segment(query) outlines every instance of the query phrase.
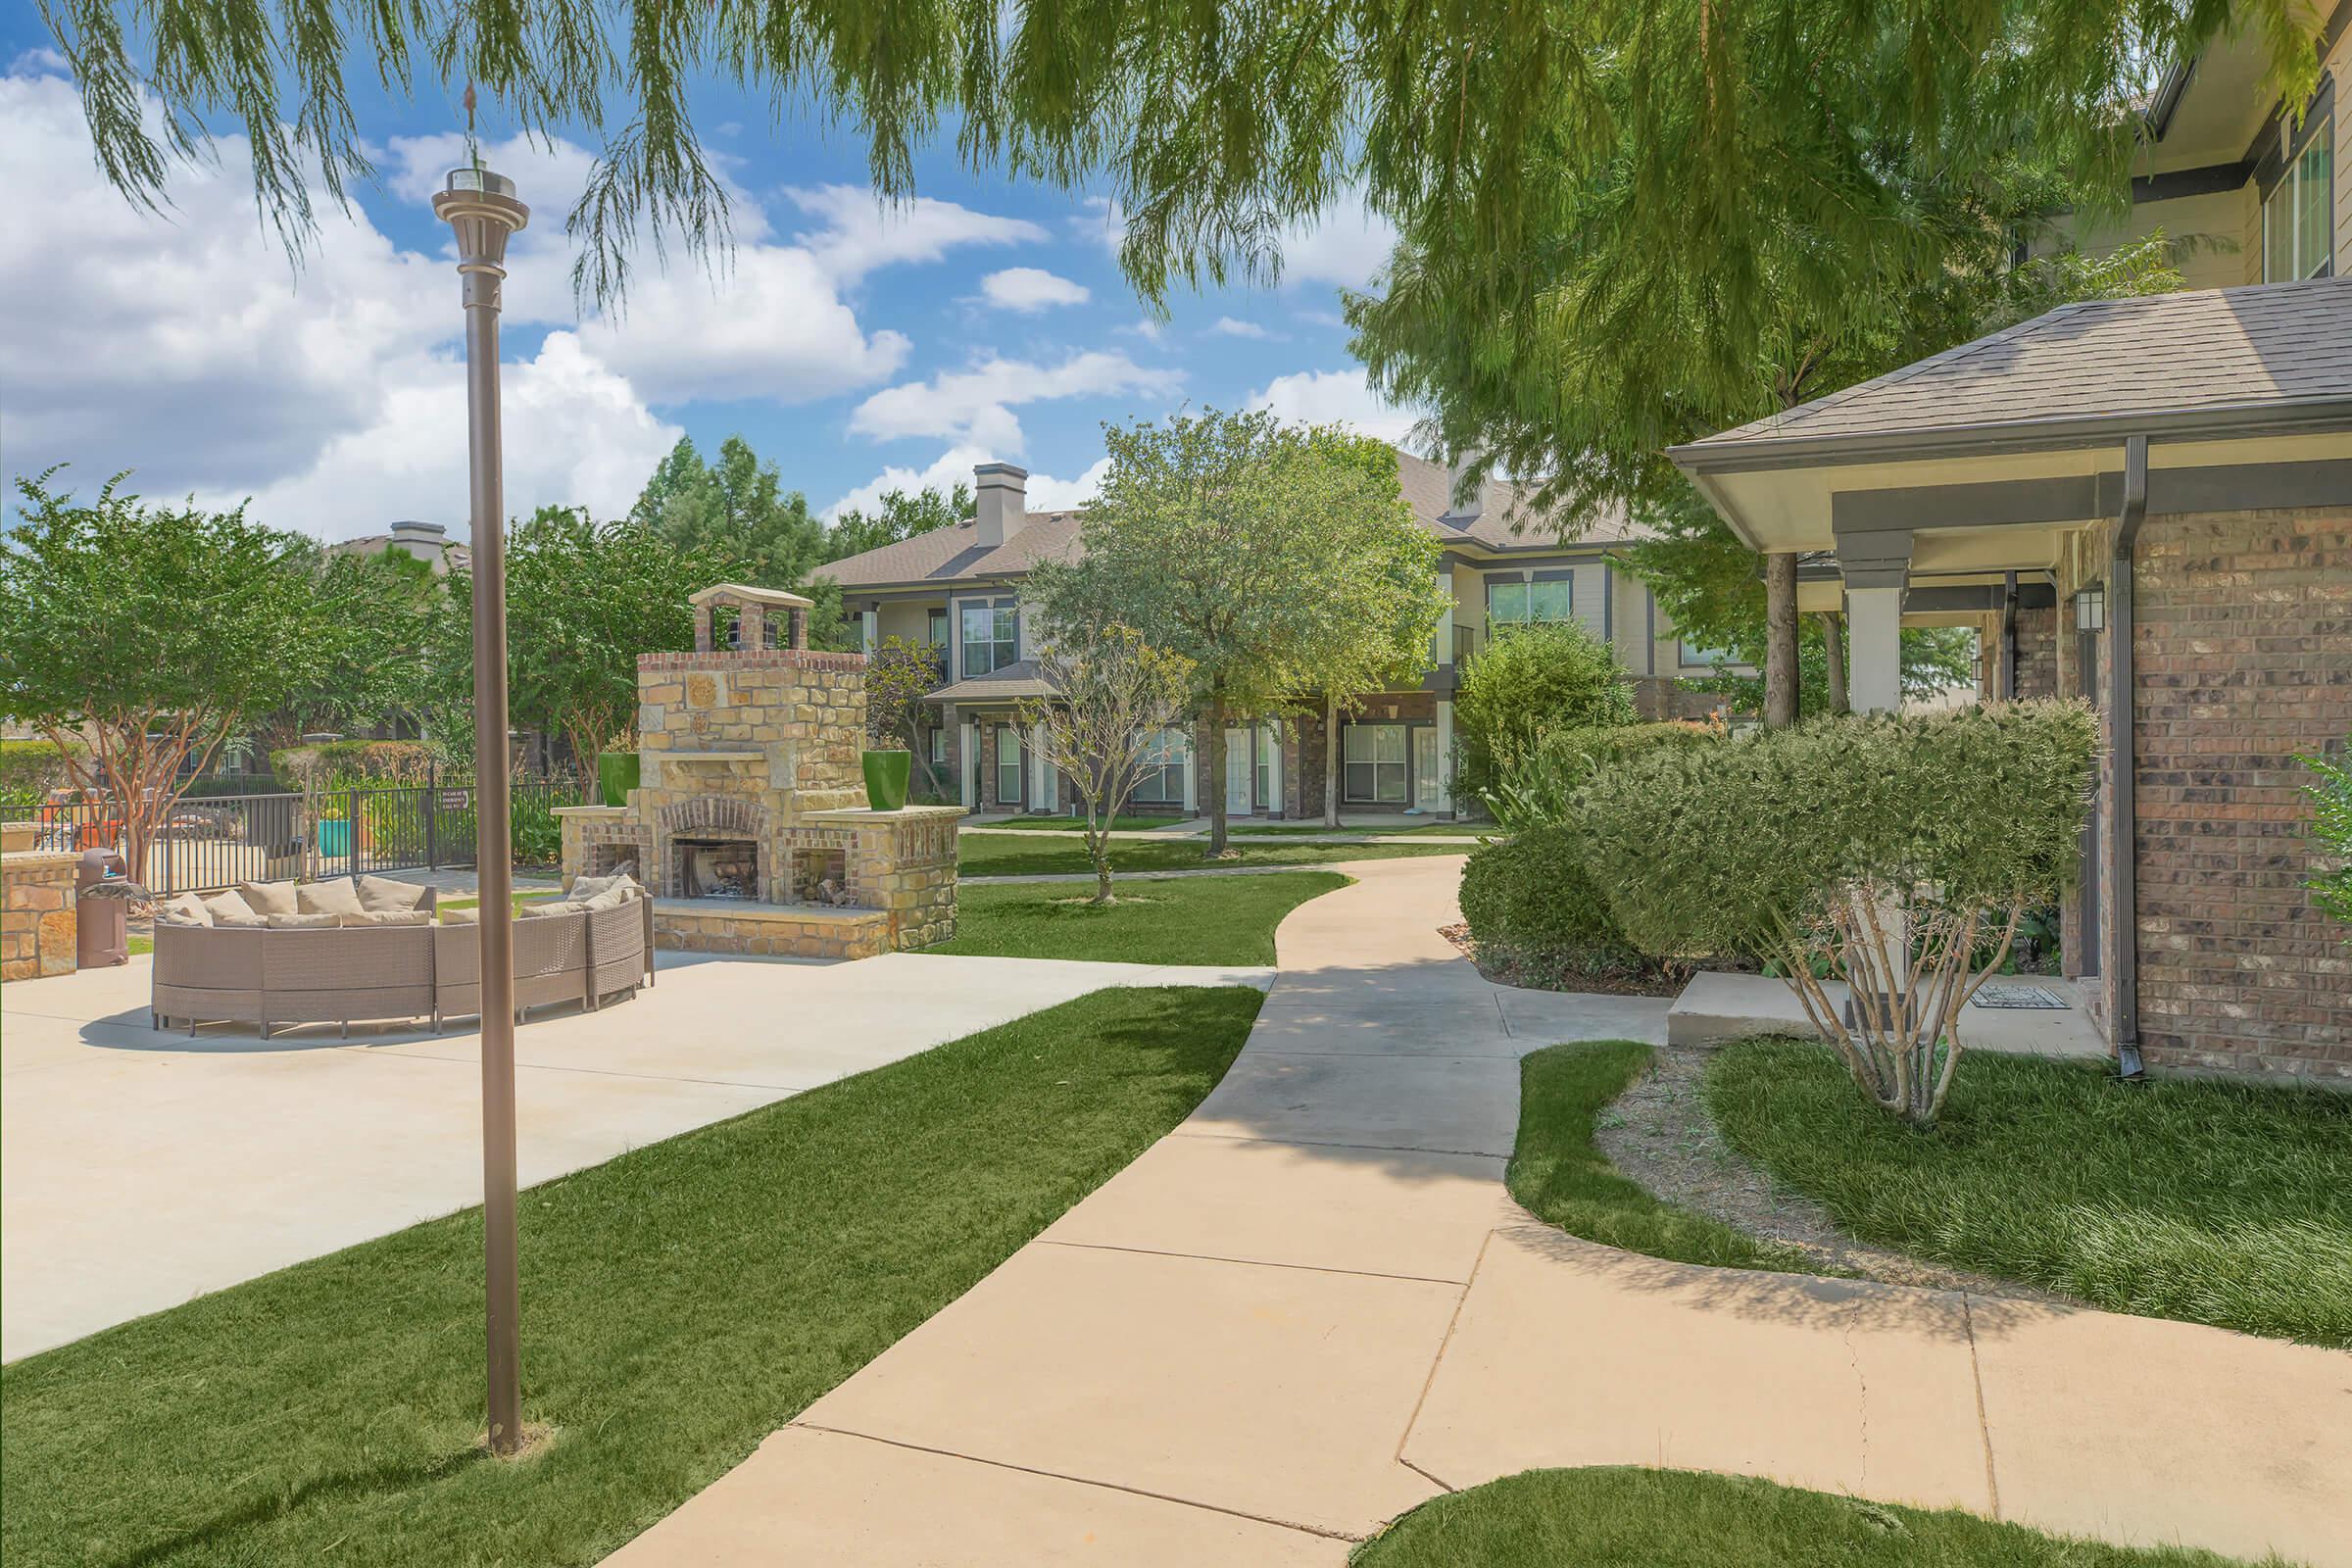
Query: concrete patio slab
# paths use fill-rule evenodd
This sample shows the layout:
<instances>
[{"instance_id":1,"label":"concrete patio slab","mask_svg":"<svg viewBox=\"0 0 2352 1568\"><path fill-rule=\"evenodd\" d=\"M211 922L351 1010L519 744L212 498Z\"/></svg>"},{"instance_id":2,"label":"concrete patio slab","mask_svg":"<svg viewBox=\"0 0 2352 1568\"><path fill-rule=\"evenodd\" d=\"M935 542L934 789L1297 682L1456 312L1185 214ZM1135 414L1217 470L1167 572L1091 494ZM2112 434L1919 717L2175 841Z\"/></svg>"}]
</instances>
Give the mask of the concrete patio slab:
<instances>
[{"instance_id":1,"label":"concrete patio slab","mask_svg":"<svg viewBox=\"0 0 2352 1568\"><path fill-rule=\"evenodd\" d=\"M1993 1450L2001 1515L2042 1528L2132 1544L2184 1544L2253 1559L2275 1552L2291 1561L2320 1565L2352 1563L2352 1355L2173 1321L1973 1299L1986 1432ZM2157 1444L2187 1444L2194 1462L2164 1462Z\"/></svg>"},{"instance_id":2,"label":"concrete patio slab","mask_svg":"<svg viewBox=\"0 0 2352 1568\"><path fill-rule=\"evenodd\" d=\"M1514 1212L1500 1185L1504 1160L1489 1156L1320 1148L1221 1138L1171 1137L1164 1140L1046 1230L1044 1241L1457 1282L1468 1281L1487 1230Z\"/></svg>"},{"instance_id":3,"label":"concrete patio slab","mask_svg":"<svg viewBox=\"0 0 2352 1568\"><path fill-rule=\"evenodd\" d=\"M1553 1044L1585 1040L1627 1039L1659 1045L1667 1042L1669 998L1539 991L1496 985L1492 988L1508 1032L1522 1052Z\"/></svg>"},{"instance_id":4,"label":"concrete patio slab","mask_svg":"<svg viewBox=\"0 0 2352 1568\"><path fill-rule=\"evenodd\" d=\"M803 1414L798 1424L851 1433L1193 1502L1272 1522L1359 1536L1438 1491L1395 1457L1460 1293L1453 1285L1032 1243L972 1290Z\"/></svg>"},{"instance_id":5,"label":"concrete patio slab","mask_svg":"<svg viewBox=\"0 0 2352 1568\"><path fill-rule=\"evenodd\" d=\"M1759 1035L1791 1035L1811 1039L1817 1034L1796 996L1782 979L1759 975L1700 972L1674 1001L1667 1014L1668 1043L1678 1046L1708 1046ZM1962 1038L1967 1048L2054 1057L2099 1059L2112 1054L2084 1011L2078 987L2061 977L2018 976L2011 982L2043 988L2070 1004L2064 1009L2018 1009L1986 1007L1972 1002L1962 1012ZM1824 989L1841 1006L1848 988L1833 980Z\"/></svg>"},{"instance_id":6,"label":"concrete patio slab","mask_svg":"<svg viewBox=\"0 0 2352 1568\"><path fill-rule=\"evenodd\" d=\"M1494 1234L1402 1454L1410 1463L1458 1490L1529 1468L1636 1464L1758 1476L1796 1486L1935 1507L1991 1508L1963 1301L1958 1294L1907 1291L1867 1283L1720 1270L1664 1262L1578 1241L1529 1219Z\"/></svg>"},{"instance_id":7,"label":"concrete patio slab","mask_svg":"<svg viewBox=\"0 0 2352 1568\"><path fill-rule=\"evenodd\" d=\"M267 1041L247 1030L157 1031L149 1026L150 959L4 987L0 1003L0 1358L12 1359L480 1200L479 1034L466 1028L436 1038L409 1024L355 1028L348 1044L334 1025L282 1030ZM1266 971L902 955L851 963L772 962L664 954L656 986L598 1011L539 1008L517 1033L519 1174L525 1184L548 1179L1106 986L1265 982Z\"/></svg>"},{"instance_id":8,"label":"concrete patio slab","mask_svg":"<svg viewBox=\"0 0 2352 1568\"><path fill-rule=\"evenodd\" d=\"M1353 1054L1277 1054L1247 1052L1181 1129L1181 1134L1501 1156L1511 1153L1516 1135L1519 1063L1513 1056L1422 1056Z\"/></svg>"},{"instance_id":9,"label":"concrete patio slab","mask_svg":"<svg viewBox=\"0 0 2352 1568\"><path fill-rule=\"evenodd\" d=\"M1143 1494L828 1432L789 1427L769 1437L753 1456L702 1494L699 1505L672 1514L604 1560L612 1568L732 1568L745 1563L955 1565L958 1568L1060 1568L1064 1565L1133 1564L1133 1568L1190 1568L1197 1564L1244 1563L1271 1568L1342 1568L1349 1543Z\"/></svg>"}]
</instances>

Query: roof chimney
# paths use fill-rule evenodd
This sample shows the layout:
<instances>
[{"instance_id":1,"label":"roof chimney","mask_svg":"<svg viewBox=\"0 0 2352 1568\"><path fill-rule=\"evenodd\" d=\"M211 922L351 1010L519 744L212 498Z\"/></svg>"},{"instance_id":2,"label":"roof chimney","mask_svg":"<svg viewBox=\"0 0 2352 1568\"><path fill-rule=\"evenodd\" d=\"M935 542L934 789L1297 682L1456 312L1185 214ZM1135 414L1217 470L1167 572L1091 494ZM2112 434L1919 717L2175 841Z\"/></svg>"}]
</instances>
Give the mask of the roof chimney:
<instances>
[{"instance_id":1,"label":"roof chimney","mask_svg":"<svg viewBox=\"0 0 2352 1568\"><path fill-rule=\"evenodd\" d=\"M1025 481L1028 475L1025 469L1006 463L987 463L975 466L977 537L981 547L999 548L1019 532L1026 522Z\"/></svg>"},{"instance_id":2,"label":"roof chimney","mask_svg":"<svg viewBox=\"0 0 2352 1568\"><path fill-rule=\"evenodd\" d=\"M1483 481L1471 491L1467 499L1458 499L1467 471L1479 459L1480 453L1475 448L1462 452L1449 464L1447 471L1446 508L1440 520L1455 529L1466 529L1475 523L1483 514Z\"/></svg>"}]
</instances>

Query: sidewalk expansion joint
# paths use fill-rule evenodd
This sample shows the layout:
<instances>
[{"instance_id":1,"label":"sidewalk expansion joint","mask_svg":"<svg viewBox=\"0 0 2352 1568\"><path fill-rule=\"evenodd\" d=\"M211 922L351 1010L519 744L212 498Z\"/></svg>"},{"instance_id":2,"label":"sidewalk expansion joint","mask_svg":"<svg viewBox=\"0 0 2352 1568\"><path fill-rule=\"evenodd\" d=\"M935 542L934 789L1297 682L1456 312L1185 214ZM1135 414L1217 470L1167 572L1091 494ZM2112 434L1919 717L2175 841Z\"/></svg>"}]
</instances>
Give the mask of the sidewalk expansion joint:
<instances>
[{"instance_id":1,"label":"sidewalk expansion joint","mask_svg":"<svg viewBox=\"0 0 2352 1568\"><path fill-rule=\"evenodd\" d=\"M1483 1240L1468 1280L1464 1282L1414 1404L1395 1450L1396 1461L1416 1470L1449 1492L1455 1489L1412 1465L1404 1456L1404 1449L1419 1419L1458 1325L1460 1315L1496 1230L1491 1229Z\"/></svg>"},{"instance_id":2,"label":"sidewalk expansion joint","mask_svg":"<svg viewBox=\"0 0 2352 1568\"><path fill-rule=\"evenodd\" d=\"M952 1449L888 1438L852 1429L797 1420L788 1424L795 1428L871 1442L910 1451L922 1452L986 1466L1152 1499L1336 1541L1360 1543L1368 1537L1313 1524L1266 1515L1133 1486L968 1454Z\"/></svg>"},{"instance_id":3,"label":"sidewalk expansion joint","mask_svg":"<svg viewBox=\"0 0 2352 1568\"><path fill-rule=\"evenodd\" d=\"M1271 1259L1063 1240L1042 1235L1034 1243L1069 1249L1216 1262L1240 1266L1270 1268L1337 1276L1422 1283L1458 1288L1467 1285L1464 1279L1280 1261Z\"/></svg>"},{"instance_id":4,"label":"sidewalk expansion joint","mask_svg":"<svg viewBox=\"0 0 2352 1568\"><path fill-rule=\"evenodd\" d=\"M1987 1516L1997 1520L2003 1518L1998 1492L1994 1450L1984 1395L1980 1355L1973 1325L1973 1292L1960 1291L1979 1421L1987 1488Z\"/></svg>"}]
</instances>

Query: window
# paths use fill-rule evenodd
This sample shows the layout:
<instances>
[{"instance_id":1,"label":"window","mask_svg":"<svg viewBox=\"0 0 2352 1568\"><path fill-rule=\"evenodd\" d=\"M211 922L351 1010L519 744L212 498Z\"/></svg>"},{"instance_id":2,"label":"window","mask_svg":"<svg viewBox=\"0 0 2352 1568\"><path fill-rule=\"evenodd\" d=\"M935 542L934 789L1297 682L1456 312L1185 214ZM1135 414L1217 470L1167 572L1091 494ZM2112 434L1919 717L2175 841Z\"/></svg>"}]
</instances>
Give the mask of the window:
<instances>
[{"instance_id":1,"label":"window","mask_svg":"<svg viewBox=\"0 0 2352 1568\"><path fill-rule=\"evenodd\" d=\"M929 739L929 760L935 765L944 765L948 760L948 733L944 725L932 728L928 733Z\"/></svg>"},{"instance_id":2,"label":"window","mask_svg":"<svg viewBox=\"0 0 2352 1568\"><path fill-rule=\"evenodd\" d=\"M1183 799L1183 780L1187 750L1184 731L1170 728L1156 731L1146 745L1135 790L1130 799L1137 804L1181 807Z\"/></svg>"},{"instance_id":3,"label":"window","mask_svg":"<svg viewBox=\"0 0 2352 1568\"><path fill-rule=\"evenodd\" d=\"M1018 729L1011 725L999 725L996 761L998 805L1019 805L1024 797L1022 759L1023 753Z\"/></svg>"},{"instance_id":4,"label":"window","mask_svg":"<svg viewBox=\"0 0 2352 1568\"><path fill-rule=\"evenodd\" d=\"M1343 764L1343 791L1345 800L1356 803L1404 805L1408 799L1407 726L1401 723L1348 723L1344 728Z\"/></svg>"},{"instance_id":5,"label":"window","mask_svg":"<svg viewBox=\"0 0 2352 1568\"><path fill-rule=\"evenodd\" d=\"M1275 778L1275 763L1279 750L1278 730L1271 724L1261 724L1252 728L1254 755L1255 798L1258 806L1270 808L1280 803L1279 781Z\"/></svg>"},{"instance_id":6,"label":"window","mask_svg":"<svg viewBox=\"0 0 2352 1568\"><path fill-rule=\"evenodd\" d=\"M2331 270L2332 114L2323 120L2305 122L2305 147L2289 160L2276 187L2264 197L2263 208L2264 282L2277 282L2328 275Z\"/></svg>"},{"instance_id":7,"label":"window","mask_svg":"<svg viewBox=\"0 0 2352 1568\"><path fill-rule=\"evenodd\" d=\"M961 607L962 673L965 677L990 673L1017 662L1017 612L1014 600L1007 598L989 602L966 602Z\"/></svg>"},{"instance_id":8,"label":"window","mask_svg":"<svg viewBox=\"0 0 2352 1568\"><path fill-rule=\"evenodd\" d=\"M1491 625L1566 621L1572 616L1572 573L1565 569L1536 571L1531 578L1490 576L1487 582L1488 615Z\"/></svg>"},{"instance_id":9,"label":"window","mask_svg":"<svg viewBox=\"0 0 2352 1568\"><path fill-rule=\"evenodd\" d=\"M946 608L934 608L927 611L926 640L931 646L944 650L949 642L949 616Z\"/></svg>"},{"instance_id":10,"label":"window","mask_svg":"<svg viewBox=\"0 0 2352 1568\"><path fill-rule=\"evenodd\" d=\"M1678 637L1678 660L1682 666L1716 666L1737 662L1733 655L1728 649L1706 647Z\"/></svg>"}]
</instances>

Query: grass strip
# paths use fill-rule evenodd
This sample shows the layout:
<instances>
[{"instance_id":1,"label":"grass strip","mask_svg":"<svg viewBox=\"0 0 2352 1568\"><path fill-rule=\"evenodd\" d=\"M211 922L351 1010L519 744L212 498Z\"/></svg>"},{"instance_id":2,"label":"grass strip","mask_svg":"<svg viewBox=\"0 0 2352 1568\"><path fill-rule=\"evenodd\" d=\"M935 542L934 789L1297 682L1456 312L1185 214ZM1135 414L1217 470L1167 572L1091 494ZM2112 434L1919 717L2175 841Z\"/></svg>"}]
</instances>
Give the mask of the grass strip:
<instances>
[{"instance_id":1,"label":"grass strip","mask_svg":"<svg viewBox=\"0 0 2352 1568\"><path fill-rule=\"evenodd\" d=\"M967 818L965 826L988 830L1005 829L1029 831L1083 832L1087 826L1085 819L1069 815L1017 815ZM1179 816L1147 816L1121 815L1112 820L1111 831L1150 831L1169 828L1187 819Z\"/></svg>"},{"instance_id":2,"label":"grass strip","mask_svg":"<svg viewBox=\"0 0 2352 1568\"><path fill-rule=\"evenodd\" d=\"M1529 1471L1434 1499L1409 1513L1350 1556L1351 1568L2222 1568L2231 1560L2201 1550L2177 1547L2132 1548L2050 1535L1956 1510L1922 1510L1787 1487L1753 1479L1666 1470L1596 1467Z\"/></svg>"},{"instance_id":3,"label":"grass strip","mask_svg":"<svg viewBox=\"0 0 2352 1568\"><path fill-rule=\"evenodd\" d=\"M1330 871L1114 883L1115 904L1103 908L1091 906L1092 883L970 886L959 889L956 937L925 951L930 953L1170 964L1272 965L1275 961L1275 930L1293 907L1348 883L1349 878Z\"/></svg>"},{"instance_id":4,"label":"grass strip","mask_svg":"<svg viewBox=\"0 0 2352 1568\"><path fill-rule=\"evenodd\" d=\"M1922 1135L1869 1105L1826 1047L1755 1040L1721 1050L1706 1074L1707 1103L1726 1140L1784 1183L1819 1200L1848 1235L1922 1258L2062 1292L2103 1307L2352 1348L2352 1096L2233 1082L2174 1080L2124 1085L2103 1065L1977 1053L1964 1059L1938 1127Z\"/></svg>"},{"instance_id":5,"label":"grass strip","mask_svg":"<svg viewBox=\"0 0 2352 1568\"><path fill-rule=\"evenodd\" d=\"M1535 1052L1523 1058L1520 1121L1506 1182L1514 1198L1533 1214L1576 1237L1666 1259L1712 1266L1804 1272L1821 1271L1798 1250L1755 1239L1720 1221L1666 1203L1616 1169L1592 1140L1607 1107L1639 1078L1651 1061L1651 1047L1629 1040L1561 1045Z\"/></svg>"},{"instance_id":6,"label":"grass strip","mask_svg":"<svg viewBox=\"0 0 2352 1568\"><path fill-rule=\"evenodd\" d=\"M591 1563L739 1463L765 1436L960 1294L1192 1111L1240 1051L1261 1000L1253 989L1149 989L1099 992L526 1191L521 1201L525 1416L558 1428L545 1452L511 1465L481 1458L481 1216L472 1209L264 1277L0 1369L0 1555L13 1564L175 1565Z\"/></svg>"},{"instance_id":7,"label":"grass strip","mask_svg":"<svg viewBox=\"0 0 2352 1568\"><path fill-rule=\"evenodd\" d=\"M1114 871L1191 869L1239 866L1298 865L1429 855L1464 855L1470 847L1445 844L1403 845L1302 843L1236 844L1228 857L1211 860L1204 856L1205 839L1188 838L1158 842L1130 840L1114 841L1110 858ZM1068 840L1027 841L1012 835L963 834L959 841L959 871L965 875L1039 875L1092 872L1083 843Z\"/></svg>"}]
</instances>

